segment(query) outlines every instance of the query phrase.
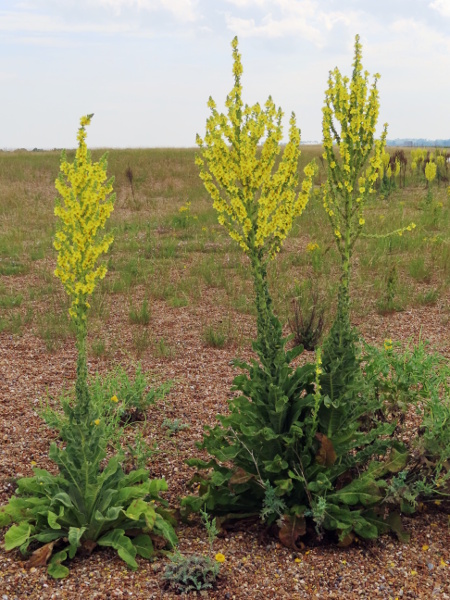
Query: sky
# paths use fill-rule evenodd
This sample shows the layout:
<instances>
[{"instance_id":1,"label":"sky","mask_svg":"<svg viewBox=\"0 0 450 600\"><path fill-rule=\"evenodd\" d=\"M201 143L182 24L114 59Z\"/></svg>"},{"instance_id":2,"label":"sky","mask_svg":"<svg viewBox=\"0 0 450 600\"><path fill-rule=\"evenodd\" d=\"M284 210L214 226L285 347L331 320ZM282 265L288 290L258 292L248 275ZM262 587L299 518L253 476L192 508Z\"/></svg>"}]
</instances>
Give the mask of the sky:
<instances>
[{"instance_id":1,"label":"sky","mask_svg":"<svg viewBox=\"0 0 450 600\"><path fill-rule=\"evenodd\" d=\"M88 132L88 145L93 148L158 147L194 147L196 134L203 135L209 111L206 103L211 95L221 110L233 85L231 41L237 34L244 70L242 79L244 103L264 102L270 94L284 112L286 126L290 112L295 111L303 142L321 140L321 112L329 71L337 66L343 74L350 75L355 35L359 33L363 48L363 65L371 74L380 73L380 124L388 122L388 139L405 138L449 139L450 133L450 0L15 0L0 0L0 148L74 148L80 116L91 113L95 115Z\"/></svg>"}]
</instances>

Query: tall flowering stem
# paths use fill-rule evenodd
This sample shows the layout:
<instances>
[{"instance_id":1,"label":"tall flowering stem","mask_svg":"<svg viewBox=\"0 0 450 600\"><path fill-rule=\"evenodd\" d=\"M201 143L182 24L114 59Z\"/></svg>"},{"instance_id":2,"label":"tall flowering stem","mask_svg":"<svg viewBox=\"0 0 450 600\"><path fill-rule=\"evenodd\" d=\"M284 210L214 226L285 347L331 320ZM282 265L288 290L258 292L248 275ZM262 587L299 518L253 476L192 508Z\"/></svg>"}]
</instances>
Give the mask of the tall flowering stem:
<instances>
[{"instance_id":1,"label":"tall flowering stem","mask_svg":"<svg viewBox=\"0 0 450 600\"><path fill-rule=\"evenodd\" d=\"M342 271L340 294L340 301L348 306L349 298L350 262L356 241L360 237L365 223L364 214L364 207L369 197L374 191L374 186L383 165L383 157L387 132L387 124L385 124L380 140L375 140L375 132L379 111L379 105L377 85L378 73L374 77L373 85L369 86L369 73L362 68L362 47L356 35L352 78L343 77L337 68L330 72L323 111L323 140L324 152L323 156L327 163L327 181L323 189L323 203L333 229L335 241L341 257Z\"/></svg>"},{"instance_id":2,"label":"tall flowering stem","mask_svg":"<svg viewBox=\"0 0 450 600\"><path fill-rule=\"evenodd\" d=\"M86 126L90 124L93 115L88 115L81 118L77 136L78 146L73 164L67 161L66 152L62 153L59 175L55 183L59 196L53 213L59 218L59 226L53 244L58 253L57 266L54 273L61 281L71 301L69 313L76 327L77 346L78 354L76 392L77 400L76 417L80 419L88 413L87 369L86 350L88 299L93 292L99 279L103 279L107 271L106 266L97 264L99 257L108 250L113 240L113 235L103 233L104 226L113 209L115 196L112 192L113 188L113 179L107 179L107 157L106 153L98 162L92 162L91 154L86 145Z\"/></svg>"},{"instance_id":3,"label":"tall flowering stem","mask_svg":"<svg viewBox=\"0 0 450 600\"><path fill-rule=\"evenodd\" d=\"M201 153L196 159L204 185L211 197L220 222L248 256L252 267L258 313L258 338L263 340L271 326L272 314L271 302L267 286L266 275L268 262L275 257L292 226L294 219L303 212L308 200L315 169L314 163L307 165L301 191L297 192L298 176L298 162L300 154L300 132L296 125L295 115L291 114L288 141L281 156L282 124L283 113L270 96L262 108L259 103L249 106L243 103L241 77L243 71L237 36L232 40L234 85L226 100L227 114L219 113L213 98L207 103L212 113L207 120L205 137L196 136Z\"/></svg>"}]
</instances>

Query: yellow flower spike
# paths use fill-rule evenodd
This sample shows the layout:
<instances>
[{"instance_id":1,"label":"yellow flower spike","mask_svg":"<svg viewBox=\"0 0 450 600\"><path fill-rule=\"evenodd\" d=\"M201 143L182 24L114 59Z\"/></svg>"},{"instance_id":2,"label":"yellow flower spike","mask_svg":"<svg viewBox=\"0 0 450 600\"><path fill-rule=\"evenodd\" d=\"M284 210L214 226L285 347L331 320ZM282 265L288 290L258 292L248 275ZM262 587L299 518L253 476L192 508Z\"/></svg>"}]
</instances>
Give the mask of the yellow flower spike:
<instances>
[{"instance_id":1,"label":"yellow flower spike","mask_svg":"<svg viewBox=\"0 0 450 600\"><path fill-rule=\"evenodd\" d=\"M106 172L107 168L106 155L101 158L99 162L93 163L85 142L86 136L85 127L90 124L93 115L88 115L81 118L77 138L79 143L73 164L67 162L63 151L59 176L55 183L59 196L53 213L61 219L59 230L55 236L54 246L58 253L57 261L58 267L54 272L61 281L71 300L69 311L70 316L77 324L82 325L86 319L86 312L89 307L88 296L93 293L97 281L106 275L106 266L94 267L100 256L108 250L113 241L112 235L100 235L113 209L115 196L112 192L113 178L107 180Z\"/></svg>"},{"instance_id":2,"label":"yellow flower spike","mask_svg":"<svg viewBox=\"0 0 450 600\"><path fill-rule=\"evenodd\" d=\"M238 50L238 41L235 37L232 42L234 86L226 99L227 114L219 113L212 99L207 103L212 113L207 120L205 137L196 136L201 152L196 158L196 163L200 168L200 176L218 214L218 220L227 230L229 234L250 257L259 252L264 262L275 257L292 226L294 218L302 213L307 203L316 168L313 163L304 168L305 176L300 193L296 192L298 180L298 162L300 154L300 133L293 113L289 120L289 138L282 154L280 146L283 136L281 121L283 115L270 96L263 107L258 103L252 106L243 105L240 79L243 72L241 56Z\"/></svg>"}]
</instances>

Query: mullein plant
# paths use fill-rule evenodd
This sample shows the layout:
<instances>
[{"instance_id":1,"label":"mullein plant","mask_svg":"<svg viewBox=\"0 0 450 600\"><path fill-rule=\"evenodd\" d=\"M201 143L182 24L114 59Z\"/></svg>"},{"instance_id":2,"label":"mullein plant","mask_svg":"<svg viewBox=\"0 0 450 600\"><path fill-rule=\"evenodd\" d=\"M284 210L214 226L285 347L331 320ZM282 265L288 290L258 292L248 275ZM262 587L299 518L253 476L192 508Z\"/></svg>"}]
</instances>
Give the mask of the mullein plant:
<instances>
[{"instance_id":1,"label":"mullein plant","mask_svg":"<svg viewBox=\"0 0 450 600\"><path fill-rule=\"evenodd\" d=\"M337 314L323 349L323 365L327 378L334 372L334 382L328 381L326 388L332 399L342 394L352 381L352 374L359 372L355 343L356 337L350 324L350 294L351 262L356 243L361 236L371 237L363 232L365 225L364 209L370 197L375 191L374 187L380 173L386 171L389 178L392 174L385 151L387 124L384 125L380 139L374 139L379 112L379 102L377 84L380 75L375 74L373 84L369 85L369 73L362 68L362 47L356 35L352 78L342 76L338 68L330 72L323 110L323 157L327 164L327 180L323 187L323 204L331 226L341 262L341 275L338 296ZM400 235L414 228L416 224L412 223L386 235ZM347 366L343 368L346 360Z\"/></svg>"},{"instance_id":2,"label":"mullein plant","mask_svg":"<svg viewBox=\"0 0 450 600\"><path fill-rule=\"evenodd\" d=\"M373 455L383 455L391 444L389 437L394 426L384 425L368 434L359 432L359 415L349 417L332 410L331 401L322 388L323 371L321 353L317 353L316 362L293 368L290 363L304 349L300 346L286 352L280 323L274 313L267 283L267 265L275 258L291 228L294 219L305 207L315 171L314 163L305 167L305 177L298 192L299 133L293 115L290 122L289 140L280 158L281 111L276 109L270 97L263 110L258 104L251 107L243 104L241 82L242 66L236 37L232 43L234 63L233 69L235 84L226 101L227 115L219 113L213 100L208 100L211 111L204 140L197 138L202 151L197 159L202 179L223 224L248 257L253 277L257 315L257 337L253 347L258 357L249 364L236 362L245 371L234 379L233 390L241 393L229 402L229 415L218 415L219 425L207 428L200 448L207 450L211 458L207 461L192 459L188 463L199 468L191 483L198 484L198 494L182 499L182 506L186 513L203 509L218 515L238 517L254 515L274 528L283 544L298 550L297 539L306 533L311 519L319 536L326 530L337 531L341 540L350 538L353 531L364 537L373 538L390 527L373 508L382 498L380 479L388 473L397 471L405 462L400 451L386 465L373 462L366 474L358 476ZM344 473L356 475L347 486L341 479ZM378 159L371 168L378 170Z\"/></svg>"},{"instance_id":3,"label":"mullein plant","mask_svg":"<svg viewBox=\"0 0 450 600\"><path fill-rule=\"evenodd\" d=\"M237 242L249 259L253 278L257 311L257 339L264 356L272 358L274 350L273 339L279 335L279 322L274 318L271 300L267 285L267 268L270 260L274 259L291 229L294 219L302 213L307 203L316 167L314 163L308 164L303 171L305 175L300 191L297 190L298 178L298 162L300 155L300 134L293 112L290 118L289 139L280 158L282 135L282 110L276 107L270 96L263 107L258 103L253 106L243 105L241 77L243 69L236 36L232 42L234 85L226 100L227 114L219 113L212 97L207 101L212 114L207 121L205 138L197 137L197 143L202 150L195 160L200 169L200 176L218 214L218 220L227 230L231 238Z\"/></svg>"},{"instance_id":4,"label":"mullein plant","mask_svg":"<svg viewBox=\"0 0 450 600\"><path fill-rule=\"evenodd\" d=\"M435 180L437 172L437 164L430 159L426 164L424 170L425 176L427 183L427 190L426 203L431 205L432 197L432 188L431 190L432 182Z\"/></svg>"},{"instance_id":5,"label":"mullein plant","mask_svg":"<svg viewBox=\"0 0 450 600\"><path fill-rule=\"evenodd\" d=\"M75 326L78 355L74 404L63 403L65 418L59 432L64 444L51 443L49 456L58 467L59 473L56 477L44 469L34 467L34 476L19 479L16 493L5 506L0 507L0 526L12 525L5 534L5 550L19 549L26 555L30 544L43 544L34 551L27 564L32 567L47 565L49 574L57 579L67 576L70 570L63 563L79 551L90 553L96 545L113 547L130 568L137 569L136 554L149 559L154 554L153 535L165 539L170 548L177 541L165 503L158 493L167 490L166 480L150 480L147 469L139 469L125 475L117 454L105 463L107 440L105 434L106 420L111 411L99 412L100 403L92 402L87 381L86 347L88 300L99 280L106 275L106 267L98 263L99 257L107 251L113 240L112 235L102 232L113 207L112 179L107 180L106 154L97 162L93 162L86 145L86 126L90 124L92 114L82 118L77 138L79 143L73 163L68 163L64 152L56 187L61 197L56 201L55 214L61 221L53 243L58 255L55 274L61 281L71 301L69 314ZM131 529L138 534L132 538L127 534ZM118 400L114 395L110 400L114 403Z\"/></svg>"}]
</instances>

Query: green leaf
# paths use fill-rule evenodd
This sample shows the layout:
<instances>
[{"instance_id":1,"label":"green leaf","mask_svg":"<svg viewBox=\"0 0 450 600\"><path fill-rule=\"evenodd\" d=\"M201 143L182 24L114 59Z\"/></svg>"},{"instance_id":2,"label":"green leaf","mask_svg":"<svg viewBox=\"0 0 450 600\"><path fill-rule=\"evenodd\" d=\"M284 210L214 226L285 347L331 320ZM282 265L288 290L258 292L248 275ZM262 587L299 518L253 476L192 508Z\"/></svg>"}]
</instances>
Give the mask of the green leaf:
<instances>
[{"instance_id":1,"label":"green leaf","mask_svg":"<svg viewBox=\"0 0 450 600\"><path fill-rule=\"evenodd\" d=\"M28 540L32 533L33 528L31 524L27 522L25 522L18 525L12 525L5 535L4 539L5 543L4 545L6 551L12 550L12 549L22 545Z\"/></svg>"},{"instance_id":2,"label":"green leaf","mask_svg":"<svg viewBox=\"0 0 450 600\"><path fill-rule=\"evenodd\" d=\"M155 525L153 529L155 532L161 535L167 540L170 547L172 548L177 545L178 539L174 529L170 523L157 513L156 518Z\"/></svg>"},{"instance_id":3,"label":"green leaf","mask_svg":"<svg viewBox=\"0 0 450 600\"><path fill-rule=\"evenodd\" d=\"M151 539L149 535L142 534L132 539L132 543L135 548L138 555L144 558L150 559L154 552L153 544Z\"/></svg>"},{"instance_id":4,"label":"green leaf","mask_svg":"<svg viewBox=\"0 0 450 600\"><path fill-rule=\"evenodd\" d=\"M106 546L114 548L131 569L136 570L138 566L135 560L135 557L137 552L130 539L125 534L124 529L114 529L96 541L101 546Z\"/></svg>"},{"instance_id":5,"label":"green leaf","mask_svg":"<svg viewBox=\"0 0 450 600\"><path fill-rule=\"evenodd\" d=\"M48 566L48 574L52 577L56 579L63 578L67 577L69 573L69 569L65 566L60 563L67 559L67 551L63 550L53 555Z\"/></svg>"},{"instance_id":6,"label":"green leaf","mask_svg":"<svg viewBox=\"0 0 450 600\"><path fill-rule=\"evenodd\" d=\"M393 473L397 473L401 471L405 466L407 462L409 454L408 452L400 452L394 448L392 448L388 459L386 463L386 467L389 472Z\"/></svg>"},{"instance_id":7,"label":"green leaf","mask_svg":"<svg viewBox=\"0 0 450 600\"><path fill-rule=\"evenodd\" d=\"M67 577L69 574L69 568L61 564L56 564L50 563L47 570L48 574L55 579L61 579Z\"/></svg>"},{"instance_id":8,"label":"green leaf","mask_svg":"<svg viewBox=\"0 0 450 600\"><path fill-rule=\"evenodd\" d=\"M32 539L41 542L45 544L55 540L64 536L64 531L60 531L52 529L48 529L32 536Z\"/></svg>"},{"instance_id":9,"label":"green leaf","mask_svg":"<svg viewBox=\"0 0 450 600\"><path fill-rule=\"evenodd\" d=\"M57 522L57 519L61 516L63 516L64 510L64 509L61 505L61 510L59 515L58 515L53 512L49 510L47 514L47 519L49 526L53 529L61 529L61 525ZM62 515L61 513L62 510Z\"/></svg>"},{"instance_id":10,"label":"green leaf","mask_svg":"<svg viewBox=\"0 0 450 600\"><path fill-rule=\"evenodd\" d=\"M0 527L4 527L10 524L12 520L11 516L10 516L6 510L9 506L4 506L0 507Z\"/></svg>"},{"instance_id":11,"label":"green leaf","mask_svg":"<svg viewBox=\"0 0 450 600\"><path fill-rule=\"evenodd\" d=\"M81 538L83 534L87 529L86 527L76 528L78 527L70 527L68 534L68 540L70 545L68 550L69 556L72 559L75 555L78 548L81 542Z\"/></svg>"},{"instance_id":12,"label":"green leaf","mask_svg":"<svg viewBox=\"0 0 450 600\"><path fill-rule=\"evenodd\" d=\"M377 503L384 499L379 487L375 481L363 476L359 479L355 480L337 492L328 497L329 500L335 502L341 502L348 505L362 504L364 506L369 506Z\"/></svg>"}]
</instances>

